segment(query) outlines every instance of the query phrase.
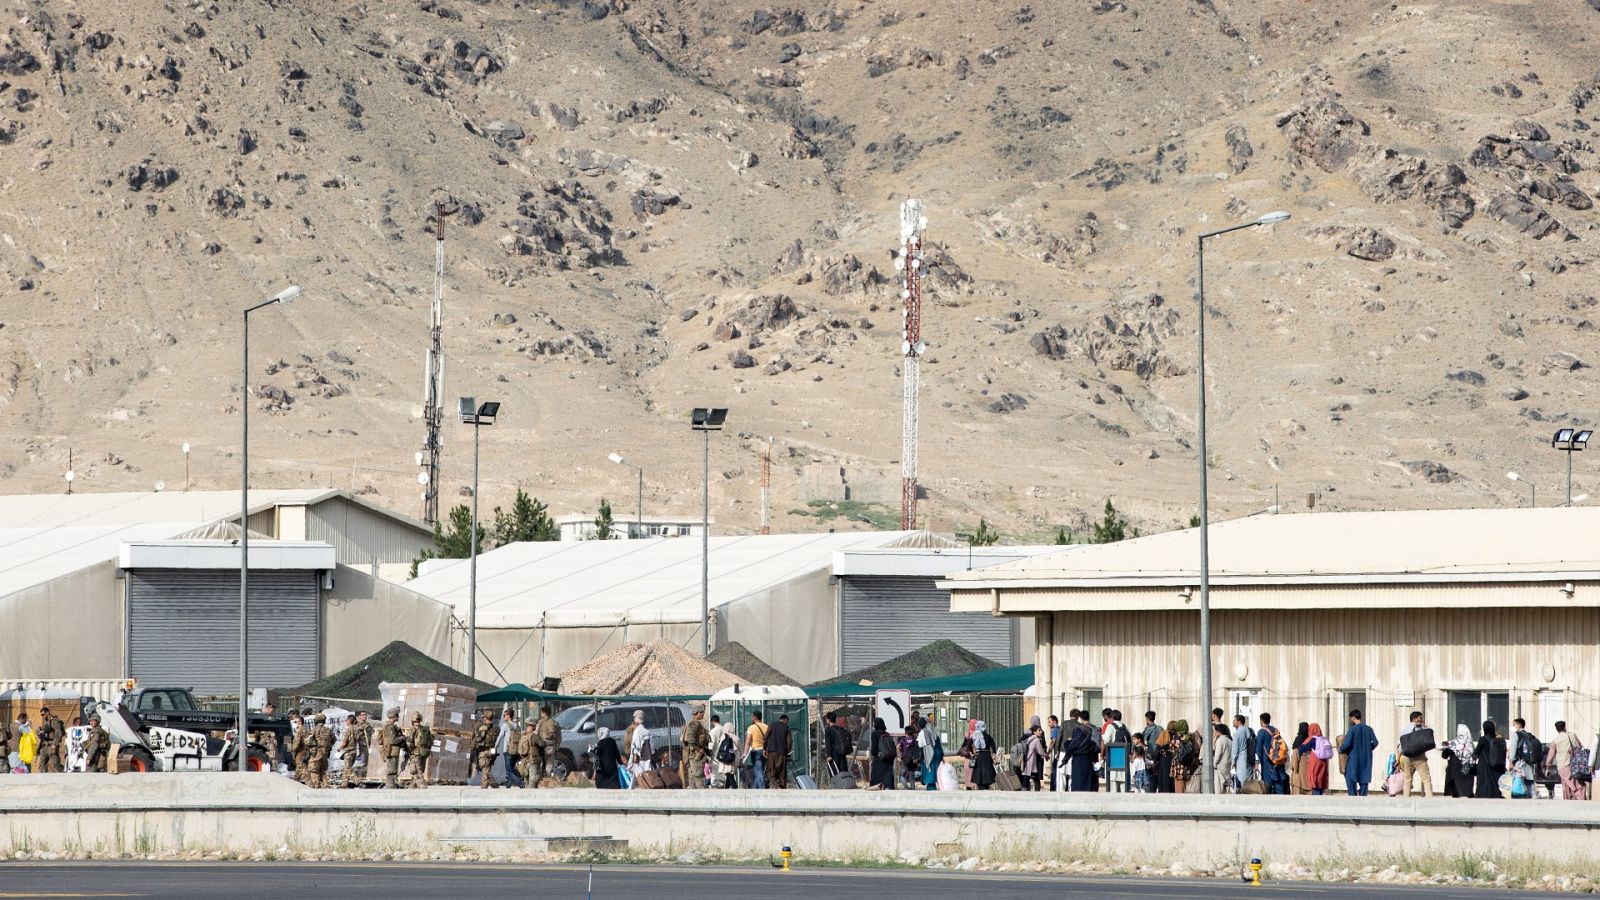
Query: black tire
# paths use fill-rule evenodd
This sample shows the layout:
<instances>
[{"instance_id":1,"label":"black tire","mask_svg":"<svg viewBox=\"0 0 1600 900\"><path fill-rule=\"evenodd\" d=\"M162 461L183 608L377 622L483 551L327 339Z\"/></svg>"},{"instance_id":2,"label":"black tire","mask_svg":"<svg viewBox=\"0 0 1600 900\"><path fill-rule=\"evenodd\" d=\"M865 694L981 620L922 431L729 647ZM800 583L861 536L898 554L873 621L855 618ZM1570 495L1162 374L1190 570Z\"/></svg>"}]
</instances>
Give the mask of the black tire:
<instances>
[{"instance_id":1,"label":"black tire","mask_svg":"<svg viewBox=\"0 0 1600 900\"><path fill-rule=\"evenodd\" d=\"M547 776L564 783L568 775L578 770L577 763L570 750L558 749L548 768Z\"/></svg>"},{"instance_id":2,"label":"black tire","mask_svg":"<svg viewBox=\"0 0 1600 900\"><path fill-rule=\"evenodd\" d=\"M247 771L272 771L271 762L264 750L258 747L252 746L248 748L246 760ZM237 751L224 758L223 767L224 771L238 771Z\"/></svg>"},{"instance_id":3,"label":"black tire","mask_svg":"<svg viewBox=\"0 0 1600 900\"><path fill-rule=\"evenodd\" d=\"M118 756L118 774L139 774L156 771L154 757L146 749L137 747L126 750Z\"/></svg>"}]
</instances>

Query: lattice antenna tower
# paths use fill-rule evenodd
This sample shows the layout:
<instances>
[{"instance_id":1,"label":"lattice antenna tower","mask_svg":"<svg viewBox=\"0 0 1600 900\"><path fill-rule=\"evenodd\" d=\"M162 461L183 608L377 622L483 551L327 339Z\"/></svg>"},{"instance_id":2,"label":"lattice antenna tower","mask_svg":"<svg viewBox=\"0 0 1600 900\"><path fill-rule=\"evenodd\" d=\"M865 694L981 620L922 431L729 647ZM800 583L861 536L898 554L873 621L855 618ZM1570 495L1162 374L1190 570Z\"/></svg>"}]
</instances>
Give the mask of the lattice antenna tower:
<instances>
[{"instance_id":1,"label":"lattice antenna tower","mask_svg":"<svg viewBox=\"0 0 1600 900\"><path fill-rule=\"evenodd\" d=\"M771 532L770 518L771 496L771 459L775 436L769 436L769 442L761 448L760 509L760 534L768 536Z\"/></svg>"},{"instance_id":2,"label":"lattice antenna tower","mask_svg":"<svg viewBox=\"0 0 1600 900\"><path fill-rule=\"evenodd\" d=\"M921 200L909 199L902 204L900 213L902 252L896 260L896 268L902 273L903 339L901 347L903 380L903 424L901 530L914 530L916 526L916 504L918 492L918 411L920 387L920 359L927 348L922 336L922 281L924 270L922 239L926 223Z\"/></svg>"},{"instance_id":3,"label":"lattice antenna tower","mask_svg":"<svg viewBox=\"0 0 1600 900\"><path fill-rule=\"evenodd\" d=\"M433 226L435 239L435 277L432 304L429 342L425 357L425 368L423 417L426 431L423 446L416 459L422 471L417 478L422 487L423 521L429 525L439 521L439 489L442 447L442 425L444 414L445 380L445 364L442 341L443 308L442 303L445 251L445 218L459 210L458 204L437 200L428 222Z\"/></svg>"}]
</instances>

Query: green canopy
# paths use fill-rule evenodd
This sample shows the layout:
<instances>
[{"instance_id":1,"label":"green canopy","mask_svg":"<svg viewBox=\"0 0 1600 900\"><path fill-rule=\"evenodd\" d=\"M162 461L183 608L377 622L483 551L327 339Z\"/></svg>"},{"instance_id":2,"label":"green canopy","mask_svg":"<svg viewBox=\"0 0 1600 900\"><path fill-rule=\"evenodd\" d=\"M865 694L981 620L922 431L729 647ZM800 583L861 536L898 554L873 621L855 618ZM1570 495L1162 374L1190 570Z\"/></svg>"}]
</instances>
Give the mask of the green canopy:
<instances>
[{"instance_id":1,"label":"green canopy","mask_svg":"<svg viewBox=\"0 0 1600 900\"><path fill-rule=\"evenodd\" d=\"M816 697L869 696L879 690L905 690L915 695L925 695L951 693L981 693L1022 692L1034 684L1034 665L1024 665L949 676L881 683L865 686L850 682L838 682L805 688L807 696Z\"/></svg>"}]
</instances>

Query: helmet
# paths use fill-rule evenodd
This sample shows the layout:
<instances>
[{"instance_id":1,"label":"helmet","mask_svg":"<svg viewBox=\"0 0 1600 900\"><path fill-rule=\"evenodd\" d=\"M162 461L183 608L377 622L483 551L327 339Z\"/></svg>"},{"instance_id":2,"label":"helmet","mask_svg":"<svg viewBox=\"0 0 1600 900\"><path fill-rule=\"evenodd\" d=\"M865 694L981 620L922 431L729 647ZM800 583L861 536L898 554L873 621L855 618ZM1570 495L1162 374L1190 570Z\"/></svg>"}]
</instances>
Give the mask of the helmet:
<instances>
[{"instance_id":1,"label":"helmet","mask_svg":"<svg viewBox=\"0 0 1600 900\"><path fill-rule=\"evenodd\" d=\"M325 724L326 718L323 713L317 713L314 718L314 722L317 724Z\"/></svg>"},{"instance_id":2,"label":"helmet","mask_svg":"<svg viewBox=\"0 0 1600 900\"><path fill-rule=\"evenodd\" d=\"M386 718L398 718L400 713L398 709L389 709L386 714Z\"/></svg>"},{"instance_id":3,"label":"helmet","mask_svg":"<svg viewBox=\"0 0 1600 900\"><path fill-rule=\"evenodd\" d=\"M422 722L423 718L422 714L419 712L413 714L412 720L414 723L418 723Z\"/></svg>"}]
</instances>

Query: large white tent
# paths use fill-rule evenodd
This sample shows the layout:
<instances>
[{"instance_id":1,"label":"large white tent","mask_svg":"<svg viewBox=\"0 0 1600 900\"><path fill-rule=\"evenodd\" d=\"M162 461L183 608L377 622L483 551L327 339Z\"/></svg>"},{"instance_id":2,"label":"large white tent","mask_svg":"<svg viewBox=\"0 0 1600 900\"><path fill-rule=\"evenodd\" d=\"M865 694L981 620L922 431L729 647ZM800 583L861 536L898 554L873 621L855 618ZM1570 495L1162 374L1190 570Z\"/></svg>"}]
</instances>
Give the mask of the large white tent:
<instances>
[{"instance_id":1,"label":"large white tent","mask_svg":"<svg viewBox=\"0 0 1600 900\"><path fill-rule=\"evenodd\" d=\"M516 543L479 556L477 587L478 675L533 685L627 643L664 639L697 652L701 642L701 541L663 537L655 540ZM889 547L919 534L899 531L716 537L710 538L709 587L713 647L735 640L778 669L807 681L838 674L839 602L832 569L835 551ZM468 620L469 566L465 559L430 562L423 575L405 586L450 605L460 621ZM455 666L465 669L465 655L459 654Z\"/></svg>"}]
</instances>

